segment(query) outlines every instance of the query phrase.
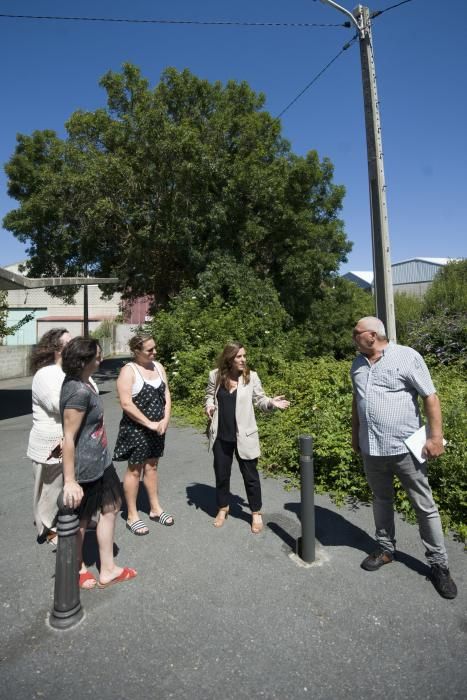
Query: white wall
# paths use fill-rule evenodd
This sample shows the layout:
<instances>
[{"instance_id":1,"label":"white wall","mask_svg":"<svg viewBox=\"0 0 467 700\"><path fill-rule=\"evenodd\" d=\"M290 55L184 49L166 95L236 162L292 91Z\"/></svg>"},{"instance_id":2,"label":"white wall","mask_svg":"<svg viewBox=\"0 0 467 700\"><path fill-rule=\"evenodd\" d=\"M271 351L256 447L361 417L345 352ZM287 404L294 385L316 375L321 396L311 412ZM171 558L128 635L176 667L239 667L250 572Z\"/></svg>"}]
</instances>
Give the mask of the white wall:
<instances>
[{"instance_id":1,"label":"white wall","mask_svg":"<svg viewBox=\"0 0 467 700\"><path fill-rule=\"evenodd\" d=\"M27 345L17 346L0 346L0 381L4 379L10 379L18 377L25 377L30 375L29 366L33 345ZM135 331L138 326L127 324L116 324L114 327L114 338L105 338L100 341L105 358L117 355L129 355L128 341ZM72 335L79 335L80 333L72 333ZM58 326L56 323L50 327Z\"/></svg>"}]
</instances>

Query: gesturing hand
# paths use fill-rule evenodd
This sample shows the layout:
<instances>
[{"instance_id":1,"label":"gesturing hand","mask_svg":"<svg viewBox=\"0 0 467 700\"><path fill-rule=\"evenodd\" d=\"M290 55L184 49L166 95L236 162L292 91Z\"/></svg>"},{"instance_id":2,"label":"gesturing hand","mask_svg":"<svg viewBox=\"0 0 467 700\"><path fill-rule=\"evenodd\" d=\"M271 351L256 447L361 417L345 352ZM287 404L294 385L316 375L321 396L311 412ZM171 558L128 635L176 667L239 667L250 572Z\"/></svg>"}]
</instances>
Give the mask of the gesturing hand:
<instances>
[{"instance_id":1,"label":"gesturing hand","mask_svg":"<svg viewBox=\"0 0 467 700\"><path fill-rule=\"evenodd\" d=\"M272 406L281 410L283 410L287 409L290 405L290 401L286 400L284 395L280 395L272 398L271 401Z\"/></svg>"}]
</instances>

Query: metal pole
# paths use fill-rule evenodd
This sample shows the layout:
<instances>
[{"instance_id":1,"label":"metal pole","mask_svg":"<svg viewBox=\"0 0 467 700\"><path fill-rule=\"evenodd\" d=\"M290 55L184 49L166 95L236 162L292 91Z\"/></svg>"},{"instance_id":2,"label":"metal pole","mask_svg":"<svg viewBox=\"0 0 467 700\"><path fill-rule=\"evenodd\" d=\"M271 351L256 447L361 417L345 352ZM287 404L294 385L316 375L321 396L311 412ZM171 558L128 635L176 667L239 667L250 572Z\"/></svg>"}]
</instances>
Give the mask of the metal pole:
<instances>
[{"instance_id":1,"label":"metal pole","mask_svg":"<svg viewBox=\"0 0 467 700\"><path fill-rule=\"evenodd\" d=\"M368 7L358 5L353 12L364 32L359 38L364 103L367 149L371 217L376 315L384 322L389 340L396 341L396 333L389 236L388 217L380 116L371 28L370 12Z\"/></svg>"},{"instance_id":2,"label":"metal pole","mask_svg":"<svg viewBox=\"0 0 467 700\"><path fill-rule=\"evenodd\" d=\"M300 466L301 498L301 514L302 536L297 542L297 554L304 561L311 564L315 559L315 525L314 492L313 445L313 440L311 436L302 434L299 438Z\"/></svg>"},{"instance_id":3,"label":"metal pole","mask_svg":"<svg viewBox=\"0 0 467 700\"><path fill-rule=\"evenodd\" d=\"M88 286L83 284L83 334L85 338L89 338L89 315L88 294Z\"/></svg>"},{"instance_id":4,"label":"metal pole","mask_svg":"<svg viewBox=\"0 0 467 700\"><path fill-rule=\"evenodd\" d=\"M54 598L54 605L49 617L50 625L57 629L67 629L75 625L82 619L84 612L80 602L79 579L79 557L80 553L79 530L79 520L77 514L71 509L64 506L62 491L57 500L59 511L57 529L58 541L56 559Z\"/></svg>"}]
</instances>

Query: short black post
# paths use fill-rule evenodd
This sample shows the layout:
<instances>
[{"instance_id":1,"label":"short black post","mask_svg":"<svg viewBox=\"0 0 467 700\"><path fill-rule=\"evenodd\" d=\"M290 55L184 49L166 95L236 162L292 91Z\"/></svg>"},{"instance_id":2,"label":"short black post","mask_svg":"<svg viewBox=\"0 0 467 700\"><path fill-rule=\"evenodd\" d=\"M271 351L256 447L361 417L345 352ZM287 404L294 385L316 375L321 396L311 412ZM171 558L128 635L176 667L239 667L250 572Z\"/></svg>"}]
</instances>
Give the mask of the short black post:
<instances>
[{"instance_id":1,"label":"short black post","mask_svg":"<svg viewBox=\"0 0 467 700\"><path fill-rule=\"evenodd\" d=\"M297 554L305 563L311 563L315 561L315 520L314 497L314 479L313 456L313 440L311 435L300 435L299 440L300 464L301 500L301 515L302 537L297 540Z\"/></svg>"},{"instance_id":2,"label":"short black post","mask_svg":"<svg viewBox=\"0 0 467 700\"><path fill-rule=\"evenodd\" d=\"M54 594L54 605L49 617L50 625L57 629L67 629L78 623L82 618L84 613L80 601L79 578L79 520L75 510L64 506L62 491L57 500L59 511L57 529L58 541L56 557L55 583Z\"/></svg>"}]
</instances>

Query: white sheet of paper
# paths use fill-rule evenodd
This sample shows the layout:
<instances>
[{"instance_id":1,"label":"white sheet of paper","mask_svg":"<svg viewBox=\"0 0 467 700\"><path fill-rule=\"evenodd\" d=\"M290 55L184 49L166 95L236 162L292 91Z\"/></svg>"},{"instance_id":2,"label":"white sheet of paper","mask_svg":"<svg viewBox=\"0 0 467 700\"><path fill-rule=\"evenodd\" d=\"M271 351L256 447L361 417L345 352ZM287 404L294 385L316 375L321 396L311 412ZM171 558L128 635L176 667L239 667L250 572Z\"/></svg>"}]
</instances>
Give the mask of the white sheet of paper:
<instances>
[{"instance_id":1,"label":"white sheet of paper","mask_svg":"<svg viewBox=\"0 0 467 700\"><path fill-rule=\"evenodd\" d=\"M422 450L426 442L427 438L426 426L422 426L421 428L416 431L404 441L406 445L415 458L417 459L419 463L423 463L427 460L422 454ZM443 444L446 445L446 440L443 440Z\"/></svg>"}]
</instances>

